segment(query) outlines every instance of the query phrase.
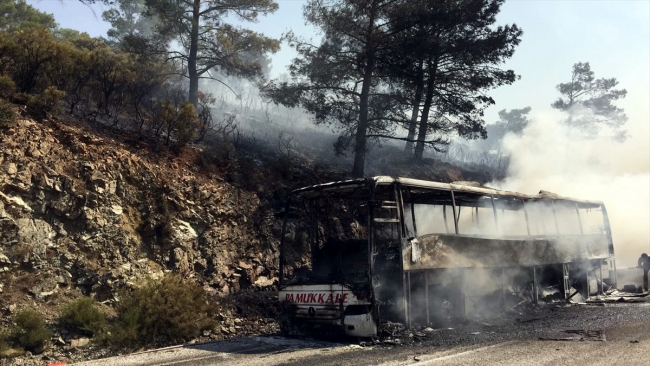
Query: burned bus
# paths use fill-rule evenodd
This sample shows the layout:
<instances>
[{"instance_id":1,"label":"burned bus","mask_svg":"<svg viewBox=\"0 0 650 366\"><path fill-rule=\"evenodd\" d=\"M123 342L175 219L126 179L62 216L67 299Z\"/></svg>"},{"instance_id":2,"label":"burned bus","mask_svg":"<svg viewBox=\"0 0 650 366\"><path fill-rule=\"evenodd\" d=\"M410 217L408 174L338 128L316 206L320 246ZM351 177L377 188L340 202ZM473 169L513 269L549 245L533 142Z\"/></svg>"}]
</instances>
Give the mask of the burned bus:
<instances>
[{"instance_id":1,"label":"burned bus","mask_svg":"<svg viewBox=\"0 0 650 366\"><path fill-rule=\"evenodd\" d=\"M616 272L614 250L607 212L602 202L568 198L544 191L534 195L491 189L471 182L443 183L412 179L379 176L311 186L293 191L286 204L280 251L279 297L283 308L282 330L290 334L336 332L359 337L376 337L379 324L384 321L398 322L410 326L415 323L442 326L472 316L502 311L524 301L536 303L541 299L561 301L579 295L586 299L616 285Z\"/></svg>"}]
</instances>

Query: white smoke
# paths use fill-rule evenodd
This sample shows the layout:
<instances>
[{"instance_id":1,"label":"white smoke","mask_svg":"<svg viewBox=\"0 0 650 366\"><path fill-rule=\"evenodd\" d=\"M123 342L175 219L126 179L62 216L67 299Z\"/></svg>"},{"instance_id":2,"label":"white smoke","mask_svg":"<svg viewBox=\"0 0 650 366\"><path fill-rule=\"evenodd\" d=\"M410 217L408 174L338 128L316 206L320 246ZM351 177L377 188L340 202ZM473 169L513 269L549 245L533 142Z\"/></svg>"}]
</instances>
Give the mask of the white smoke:
<instances>
[{"instance_id":1,"label":"white smoke","mask_svg":"<svg viewBox=\"0 0 650 366\"><path fill-rule=\"evenodd\" d=\"M544 190L575 198L603 201L608 211L619 268L636 265L636 260L642 252L650 252L650 141L647 121L630 121L627 126L630 137L623 144L612 141L611 134L604 130L596 139L590 140L571 138L571 131L561 122L562 116L553 113L545 115L535 115L521 136L507 135L503 141L503 150L510 154L511 158L507 179L489 184L494 187L531 194Z\"/></svg>"}]
</instances>

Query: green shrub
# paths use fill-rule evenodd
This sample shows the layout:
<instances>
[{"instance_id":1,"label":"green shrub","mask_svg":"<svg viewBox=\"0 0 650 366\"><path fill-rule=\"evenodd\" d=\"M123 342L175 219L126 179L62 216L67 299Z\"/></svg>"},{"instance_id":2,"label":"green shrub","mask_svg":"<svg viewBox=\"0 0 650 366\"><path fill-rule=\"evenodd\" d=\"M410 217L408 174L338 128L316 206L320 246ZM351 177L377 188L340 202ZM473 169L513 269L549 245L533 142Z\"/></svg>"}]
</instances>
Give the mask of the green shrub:
<instances>
[{"instance_id":1,"label":"green shrub","mask_svg":"<svg viewBox=\"0 0 650 366\"><path fill-rule=\"evenodd\" d=\"M92 336L97 334L105 328L106 324L106 318L104 313L95 306L95 300L88 297L84 297L73 300L62 306L61 311L61 319L65 325L77 328L87 333Z\"/></svg>"},{"instance_id":2,"label":"green shrub","mask_svg":"<svg viewBox=\"0 0 650 366\"><path fill-rule=\"evenodd\" d=\"M0 358L9 350L9 346L6 340L8 339L9 333L6 329L0 329Z\"/></svg>"},{"instance_id":3,"label":"green shrub","mask_svg":"<svg viewBox=\"0 0 650 366\"><path fill-rule=\"evenodd\" d=\"M10 345L7 341L10 337L10 332L6 329L0 329L0 358L8 358L20 356L24 354L24 349L14 348L10 347ZM4 364L0 362L0 364Z\"/></svg>"},{"instance_id":4,"label":"green shrub","mask_svg":"<svg viewBox=\"0 0 650 366\"><path fill-rule=\"evenodd\" d=\"M52 334L46 326L43 316L38 312L29 308L24 308L16 313L13 318L13 328L11 332L11 337L15 342L18 345L28 350L32 350L41 347L43 347Z\"/></svg>"},{"instance_id":5,"label":"green shrub","mask_svg":"<svg viewBox=\"0 0 650 366\"><path fill-rule=\"evenodd\" d=\"M142 287L132 291L123 293L122 298L116 307L118 315L116 320L110 329L110 333L107 337L107 341L115 345L127 345L153 343L157 344L183 341L187 341L199 335L201 331L214 327L214 322L208 315L209 308L204 291L201 287L193 283L186 283L179 275L166 275L161 281L149 281Z\"/></svg>"},{"instance_id":6,"label":"green shrub","mask_svg":"<svg viewBox=\"0 0 650 366\"><path fill-rule=\"evenodd\" d=\"M14 81L8 76L4 75L0 75L0 98L9 99L14 95L16 88Z\"/></svg>"},{"instance_id":7,"label":"green shrub","mask_svg":"<svg viewBox=\"0 0 650 366\"><path fill-rule=\"evenodd\" d=\"M190 103L184 103L179 106L176 130L176 134L177 140L176 144L178 148L182 149L196 136L200 126L200 121L195 111L194 106Z\"/></svg>"},{"instance_id":8,"label":"green shrub","mask_svg":"<svg viewBox=\"0 0 650 366\"><path fill-rule=\"evenodd\" d=\"M15 93L11 99L13 103L20 105L26 105L29 101L31 97L31 95L26 93Z\"/></svg>"},{"instance_id":9,"label":"green shrub","mask_svg":"<svg viewBox=\"0 0 650 366\"><path fill-rule=\"evenodd\" d=\"M17 117L13 104L0 98L0 128L6 128L10 127L14 125Z\"/></svg>"},{"instance_id":10,"label":"green shrub","mask_svg":"<svg viewBox=\"0 0 650 366\"><path fill-rule=\"evenodd\" d=\"M43 91L43 100L46 108L48 112L53 113L61 113L62 111L60 104L61 101L66 95L65 91L60 90L53 86L50 86Z\"/></svg>"},{"instance_id":11,"label":"green shrub","mask_svg":"<svg viewBox=\"0 0 650 366\"><path fill-rule=\"evenodd\" d=\"M66 94L52 85L44 90L41 94L31 96L26 105L28 113L35 119L40 121L51 116L56 116L63 112L59 102L64 98Z\"/></svg>"}]
</instances>

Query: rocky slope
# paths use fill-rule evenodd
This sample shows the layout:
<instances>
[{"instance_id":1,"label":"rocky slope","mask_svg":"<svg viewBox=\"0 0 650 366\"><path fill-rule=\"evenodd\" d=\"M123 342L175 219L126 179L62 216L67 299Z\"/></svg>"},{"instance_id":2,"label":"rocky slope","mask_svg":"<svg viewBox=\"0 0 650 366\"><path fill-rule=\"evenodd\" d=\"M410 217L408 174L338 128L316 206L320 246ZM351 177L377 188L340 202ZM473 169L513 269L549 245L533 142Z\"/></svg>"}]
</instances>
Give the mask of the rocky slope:
<instances>
[{"instance_id":1,"label":"rocky slope","mask_svg":"<svg viewBox=\"0 0 650 366\"><path fill-rule=\"evenodd\" d=\"M187 277L194 277L212 293L226 294L247 288L270 288L277 279L279 224L268 209L263 209L257 193L241 189L219 179L210 179L196 168L197 151L190 150L184 154L152 153L148 147L129 145L109 136L104 136L81 126L56 122L40 123L25 119L16 126L0 133L0 293L3 308L33 300L38 304L54 305L77 292L94 296L100 301L111 300L117 287L133 285L144 277L159 277L166 271L173 270Z\"/></svg>"}]
</instances>

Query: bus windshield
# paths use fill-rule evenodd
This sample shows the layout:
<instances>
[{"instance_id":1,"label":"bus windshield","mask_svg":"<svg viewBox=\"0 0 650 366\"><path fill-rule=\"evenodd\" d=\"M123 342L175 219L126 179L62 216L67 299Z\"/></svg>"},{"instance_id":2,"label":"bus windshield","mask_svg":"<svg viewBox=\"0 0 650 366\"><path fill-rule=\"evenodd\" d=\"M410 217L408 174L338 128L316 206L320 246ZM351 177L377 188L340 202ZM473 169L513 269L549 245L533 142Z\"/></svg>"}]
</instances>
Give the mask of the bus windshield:
<instances>
[{"instance_id":1,"label":"bus windshield","mask_svg":"<svg viewBox=\"0 0 650 366\"><path fill-rule=\"evenodd\" d=\"M331 283L356 283L369 281L368 234L368 204L358 199L337 198L324 196L302 200L295 200L289 209L282 249L283 253L281 267L283 284Z\"/></svg>"}]
</instances>

